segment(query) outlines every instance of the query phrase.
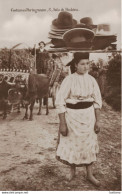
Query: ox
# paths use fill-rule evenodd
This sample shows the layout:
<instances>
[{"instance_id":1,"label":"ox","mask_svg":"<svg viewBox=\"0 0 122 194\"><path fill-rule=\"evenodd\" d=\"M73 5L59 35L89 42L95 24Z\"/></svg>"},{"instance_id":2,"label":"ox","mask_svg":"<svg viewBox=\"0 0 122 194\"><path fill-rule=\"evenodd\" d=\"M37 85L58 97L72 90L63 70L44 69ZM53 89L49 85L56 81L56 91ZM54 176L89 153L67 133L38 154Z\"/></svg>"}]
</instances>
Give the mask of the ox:
<instances>
[{"instance_id":1,"label":"ox","mask_svg":"<svg viewBox=\"0 0 122 194\"><path fill-rule=\"evenodd\" d=\"M9 104L13 104L11 105L15 107L18 109L18 113L20 113L20 106L21 104L23 108L24 107L23 104L23 99L25 96L27 90L26 81L27 80L23 80L21 75L17 75L15 79L15 87L12 87L14 88L8 90L8 100ZM8 83L10 83L9 81Z\"/></svg>"},{"instance_id":2,"label":"ox","mask_svg":"<svg viewBox=\"0 0 122 194\"><path fill-rule=\"evenodd\" d=\"M26 91L26 85L24 81L22 83L22 79L19 78L20 76L17 77L15 81L15 83L8 82L6 78L7 76L0 75L0 110L3 111L3 119L6 119L8 110L13 108L13 106L16 106L18 110L18 113L20 113L20 103L21 105Z\"/></svg>"},{"instance_id":3,"label":"ox","mask_svg":"<svg viewBox=\"0 0 122 194\"><path fill-rule=\"evenodd\" d=\"M49 78L44 74L30 74L28 80L28 86L26 94L26 96L23 102L24 102L26 110L25 114L24 119L28 119L28 107L30 104L30 113L29 120L33 120L33 109L36 99L40 100L39 101L39 108L38 115L42 115L41 114L42 98L45 98L46 102L45 101L46 107L46 114L47 116L49 112L48 109L48 101L49 85Z\"/></svg>"},{"instance_id":4,"label":"ox","mask_svg":"<svg viewBox=\"0 0 122 194\"><path fill-rule=\"evenodd\" d=\"M4 79L4 76L0 83L0 108L3 112L3 119L6 119L7 115L7 112L10 107L10 104L8 102L8 91L15 86L15 84L9 83Z\"/></svg>"}]
</instances>

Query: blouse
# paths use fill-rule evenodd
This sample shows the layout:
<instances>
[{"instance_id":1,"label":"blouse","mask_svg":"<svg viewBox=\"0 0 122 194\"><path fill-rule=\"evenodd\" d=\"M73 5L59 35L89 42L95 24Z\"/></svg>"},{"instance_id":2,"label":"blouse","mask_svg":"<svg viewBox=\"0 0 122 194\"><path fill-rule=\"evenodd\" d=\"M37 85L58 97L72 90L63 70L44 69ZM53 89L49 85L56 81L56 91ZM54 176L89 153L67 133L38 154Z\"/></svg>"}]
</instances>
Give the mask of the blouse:
<instances>
[{"instance_id":1,"label":"blouse","mask_svg":"<svg viewBox=\"0 0 122 194\"><path fill-rule=\"evenodd\" d=\"M83 74L82 75L75 72L75 73L72 74L67 76L63 81L57 94L56 99L56 107L58 114L66 112L66 103L70 103L75 104L78 102L84 101L93 102L93 105L95 109L99 108L100 110L102 106L102 100L100 90L98 85L94 77L93 77L87 73Z\"/></svg>"}]
</instances>

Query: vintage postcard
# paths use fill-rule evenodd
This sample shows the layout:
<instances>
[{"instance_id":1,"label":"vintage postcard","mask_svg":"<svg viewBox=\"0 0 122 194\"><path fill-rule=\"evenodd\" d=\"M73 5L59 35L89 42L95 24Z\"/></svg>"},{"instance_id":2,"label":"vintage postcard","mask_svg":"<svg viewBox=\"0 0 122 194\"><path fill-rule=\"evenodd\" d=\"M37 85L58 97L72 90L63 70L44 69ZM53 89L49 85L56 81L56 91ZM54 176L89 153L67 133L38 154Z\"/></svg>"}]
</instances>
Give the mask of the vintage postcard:
<instances>
[{"instance_id":1,"label":"vintage postcard","mask_svg":"<svg viewBox=\"0 0 122 194\"><path fill-rule=\"evenodd\" d=\"M61 1L57 0L0 0L0 193L26 193L46 191L77 191L89 193L94 192L121 193L121 57L122 53L121 30L121 0L65 0Z\"/></svg>"}]
</instances>

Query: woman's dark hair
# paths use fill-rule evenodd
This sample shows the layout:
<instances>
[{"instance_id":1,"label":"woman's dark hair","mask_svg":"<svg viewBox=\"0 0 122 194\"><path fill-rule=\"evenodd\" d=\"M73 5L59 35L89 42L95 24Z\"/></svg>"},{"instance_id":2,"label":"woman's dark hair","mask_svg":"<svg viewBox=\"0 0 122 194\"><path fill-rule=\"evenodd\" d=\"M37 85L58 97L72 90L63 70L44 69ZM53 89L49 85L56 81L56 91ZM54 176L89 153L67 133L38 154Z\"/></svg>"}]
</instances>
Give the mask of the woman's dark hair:
<instances>
[{"instance_id":1,"label":"woman's dark hair","mask_svg":"<svg viewBox=\"0 0 122 194\"><path fill-rule=\"evenodd\" d=\"M74 56L73 60L68 63L67 66L70 66L71 73L75 73L76 71L75 63L76 64L77 64L81 61L79 60L85 59L89 59L89 53L85 53L77 52L73 54L75 55Z\"/></svg>"},{"instance_id":2,"label":"woman's dark hair","mask_svg":"<svg viewBox=\"0 0 122 194\"><path fill-rule=\"evenodd\" d=\"M81 59L82 60L81 58L80 58L74 58L74 65L79 63Z\"/></svg>"},{"instance_id":3,"label":"woman's dark hair","mask_svg":"<svg viewBox=\"0 0 122 194\"><path fill-rule=\"evenodd\" d=\"M76 72L75 64L75 60L73 58L73 60L69 62L66 66L70 66L70 69L72 74Z\"/></svg>"}]
</instances>

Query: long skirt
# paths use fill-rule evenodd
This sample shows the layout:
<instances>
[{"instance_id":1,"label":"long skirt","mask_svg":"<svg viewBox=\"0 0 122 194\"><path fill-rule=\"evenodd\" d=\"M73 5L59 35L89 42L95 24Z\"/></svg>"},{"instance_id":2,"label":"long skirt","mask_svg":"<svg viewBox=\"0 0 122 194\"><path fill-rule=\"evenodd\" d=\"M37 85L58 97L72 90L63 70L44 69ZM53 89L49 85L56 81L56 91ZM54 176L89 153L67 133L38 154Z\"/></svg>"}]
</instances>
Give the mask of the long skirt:
<instances>
[{"instance_id":1,"label":"long skirt","mask_svg":"<svg viewBox=\"0 0 122 194\"><path fill-rule=\"evenodd\" d=\"M94 131L95 119L95 113L94 108L92 105L91 107L84 109L73 109L67 108L67 110L65 114L66 121L68 129L68 135L63 137L60 133L60 138L59 143L57 149L56 158L60 161L66 164L71 165L80 166L88 164L90 164L95 161L96 161L96 155L99 151L98 141L97 139L97 135Z\"/></svg>"}]
</instances>

